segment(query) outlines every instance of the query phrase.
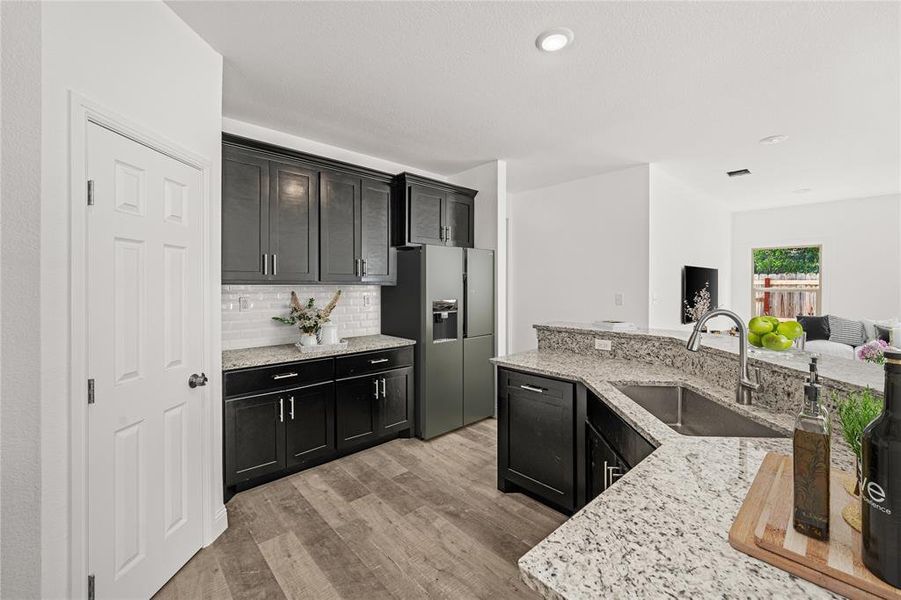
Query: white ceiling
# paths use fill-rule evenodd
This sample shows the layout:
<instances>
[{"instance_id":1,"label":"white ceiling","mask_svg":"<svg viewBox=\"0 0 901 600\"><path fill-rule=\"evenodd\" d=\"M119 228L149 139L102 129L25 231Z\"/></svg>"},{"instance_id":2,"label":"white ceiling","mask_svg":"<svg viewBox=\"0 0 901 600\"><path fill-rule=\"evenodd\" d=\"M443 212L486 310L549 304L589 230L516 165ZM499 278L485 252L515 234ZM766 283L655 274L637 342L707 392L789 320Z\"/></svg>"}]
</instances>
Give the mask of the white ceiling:
<instances>
[{"instance_id":1,"label":"white ceiling","mask_svg":"<svg viewBox=\"0 0 901 600\"><path fill-rule=\"evenodd\" d=\"M508 160L508 188L516 192L641 163L656 162L670 175L736 209L894 193L899 191L901 84L899 77L899 4L862 2L588 3L552 2L200 2L170 2L170 7L225 57L223 112L227 116L447 175L499 157ZM575 32L574 45L554 55L537 52L533 41L545 28L567 26ZM791 138L781 145L760 146L758 138L785 133ZM749 167L753 176L729 180L724 171ZM799 188L812 188L808 194L792 193Z\"/></svg>"}]
</instances>

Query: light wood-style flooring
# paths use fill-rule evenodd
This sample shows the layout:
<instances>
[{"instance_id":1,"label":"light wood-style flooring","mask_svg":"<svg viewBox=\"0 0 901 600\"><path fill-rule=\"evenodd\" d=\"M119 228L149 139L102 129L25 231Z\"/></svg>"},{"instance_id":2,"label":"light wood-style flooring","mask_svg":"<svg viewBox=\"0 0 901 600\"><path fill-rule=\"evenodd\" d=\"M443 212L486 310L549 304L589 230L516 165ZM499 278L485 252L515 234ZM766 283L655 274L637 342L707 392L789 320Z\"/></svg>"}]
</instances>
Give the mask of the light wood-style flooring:
<instances>
[{"instance_id":1,"label":"light wood-style flooring","mask_svg":"<svg viewBox=\"0 0 901 600\"><path fill-rule=\"evenodd\" d=\"M236 495L228 504L229 528L210 546L202 550L155 596L160 599L352 599L357 600L440 598L536 598L520 579L516 560L563 522L566 517L521 494L503 494L496 490L496 420L489 419L430 441L401 439L322 465Z\"/></svg>"}]
</instances>

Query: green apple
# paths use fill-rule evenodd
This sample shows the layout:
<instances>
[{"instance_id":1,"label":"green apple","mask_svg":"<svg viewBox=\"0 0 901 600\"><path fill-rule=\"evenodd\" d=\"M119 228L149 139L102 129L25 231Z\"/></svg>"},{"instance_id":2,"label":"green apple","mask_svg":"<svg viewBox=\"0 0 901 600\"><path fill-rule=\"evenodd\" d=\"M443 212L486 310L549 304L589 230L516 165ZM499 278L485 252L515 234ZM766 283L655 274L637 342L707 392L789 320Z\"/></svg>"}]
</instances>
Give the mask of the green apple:
<instances>
[{"instance_id":1,"label":"green apple","mask_svg":"<svg viewBox=\"0 0 901 600\"><path fill-rule=\"evenodd\" d=\"M792 343L790 339L779 333L772 332L764 335L762 338L762 342L765 348L775 351L783 351L790 347Z\"/></svg>"},{"instance_id":2,"label":"green apple","mask_svg":"<svg viewBox=\"0 0 901 600\"><path fill-rule=\"evenodd\" d=\"M781 321L776 317L768 315L764 315L763 318L767 319L769 321L773 324L774 331L779 325Z\"/></svg>"},{"instance_id":3,"label":"green apple","mask_svg":"<svg viewBox=\"0 0 901 600\"><path fill-rule=\"evenodd\" d=\"M756 347L762 347L763 345L761 340L761 336L753 332L749 332L748 336L748 340L750 344Z\"/></svg>"},{"instance_id":4,"label":"green apple","mask_svg":"<svg viewBox=\"0 0 901 600\"><path fill-rule=\"evenodd\" d=\"M777 327L777 332L791 340L795 340L803 334L803 328L796 320L781 322Z\"/></svg>"},{"instance_id":5,"label":"green apple","mask_svg":"<svg viewBox=\"0 0 901 600\"><path fill-rule=\"evenodd\" d=\"M768 317L763 317L759 316L751 319L748 326L751 333L754 333L760 336L767 334L773 331L777 327L769 319Z\"/></svg>"}]
</instances>

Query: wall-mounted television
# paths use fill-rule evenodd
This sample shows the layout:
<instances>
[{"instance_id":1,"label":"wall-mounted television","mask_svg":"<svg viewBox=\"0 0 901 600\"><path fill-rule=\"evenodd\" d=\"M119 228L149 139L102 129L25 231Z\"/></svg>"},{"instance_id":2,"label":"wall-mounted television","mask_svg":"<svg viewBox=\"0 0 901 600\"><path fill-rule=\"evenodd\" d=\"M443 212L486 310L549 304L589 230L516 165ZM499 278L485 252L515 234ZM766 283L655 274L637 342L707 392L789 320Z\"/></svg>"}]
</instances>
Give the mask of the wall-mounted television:
<instances>
[{"instance_id":1,"label":"wall-mounted television","mask_svg":"<svg viewBox=\"0 0 901 600\"><path fill-rule=\"evenodd\" d=\"M695 295L707 286L710 296L711 309L718 307L718 270L714 268L710 268L693 266L684 266L682 272L682 302L680 306L681 323L685 324L694 322L686 313L686 303L691 307L694 303Z\"/></svg>"}]
</instances>

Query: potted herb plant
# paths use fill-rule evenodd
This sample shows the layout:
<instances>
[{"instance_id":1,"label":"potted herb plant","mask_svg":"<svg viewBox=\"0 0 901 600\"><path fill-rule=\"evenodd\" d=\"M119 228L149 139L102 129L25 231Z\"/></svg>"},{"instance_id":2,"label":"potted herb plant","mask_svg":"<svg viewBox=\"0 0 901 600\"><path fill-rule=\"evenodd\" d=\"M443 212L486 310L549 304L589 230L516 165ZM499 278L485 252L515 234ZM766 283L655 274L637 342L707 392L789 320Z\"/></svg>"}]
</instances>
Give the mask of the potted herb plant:
<instances>
[{"instance_id":1,"label":"potted herb plant","mask_svg":"<svg viewBox=\"0 0 901 600\"><path fill-rule=\"evenodd\" d=\"M843 518L855 529L860 530L861 438L864 428L876 418L883 411L883 401L869 387L863 390L850 392L843 398L838 398L833 392L833 402L836 408L842 427L842 435L852 450L856 459L854 484L853 492L849 484L845 489L855 497L855 501L842 510Z\"/></svg>"},{"instance_id":2,"label":"potted herb plant","mask_svg":"<svg viewBox=\"0 0 901 600\"><path fill-rule=\"evenodd\" d=\"M337 304L342 293L339 288L325 308L320 309L316 308L314 299L310 298L306 304L301 304L295 292L291 291L290 312L287 317L279 316L272 317L273 320L289 325L296 325L302 333L299 343L303 346L314 346L318 344L317 336L323 324L330 322L331 313Z\"/></svg>"}]
</instances>

